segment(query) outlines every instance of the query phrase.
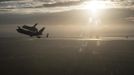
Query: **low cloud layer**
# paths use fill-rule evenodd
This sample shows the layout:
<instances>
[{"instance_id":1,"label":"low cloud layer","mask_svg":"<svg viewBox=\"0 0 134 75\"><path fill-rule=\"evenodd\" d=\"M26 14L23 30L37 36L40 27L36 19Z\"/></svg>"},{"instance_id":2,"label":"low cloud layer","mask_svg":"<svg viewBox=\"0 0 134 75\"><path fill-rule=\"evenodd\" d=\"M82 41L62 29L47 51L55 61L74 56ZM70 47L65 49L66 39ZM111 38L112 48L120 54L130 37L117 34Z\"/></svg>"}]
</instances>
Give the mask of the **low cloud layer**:
<instances>
[{"instance_id":1,"label":"low cloud layer","mask_svg":"<svg viewBox=\"0 0 134 75\"><path fill-rule=\"evenodd\" d=\"M69 6L81 4L81 3L86 2L95 1L93 0L10 0L6 1L8 0L4 0L0 2L0 8L4 8L2 9L6 8L10 9L9 8L11 9L12 8L30 8L45 7L54 7L65 6ZM134 0L97 0L99 1L103 1L104 2L109 1L114 4L119 6L126 7L133 7L134 5Z\"/></svg>"},{"instance_id":2,"label":"low cloud layer","mask_svg":"<svg viewBox=\"0 0 134 75\"><path fill-rule=\"evenodd\" d=\"M25 14L30 13L42 12L44 13L59 12L71 10L78 9L83 9L83 7L81 6L83 3L87 3L95 0L2 0L0 3L0 11L1 11L0 13L4 12L4 13L8 12L9 14L9 12L13 13L18 12L22 13L21 12ZM97 0L105 3L106 2L110 2L111 4L111 8L129 8L133 9L134 7L134 0Z\"/></svg>"}]
</instances>

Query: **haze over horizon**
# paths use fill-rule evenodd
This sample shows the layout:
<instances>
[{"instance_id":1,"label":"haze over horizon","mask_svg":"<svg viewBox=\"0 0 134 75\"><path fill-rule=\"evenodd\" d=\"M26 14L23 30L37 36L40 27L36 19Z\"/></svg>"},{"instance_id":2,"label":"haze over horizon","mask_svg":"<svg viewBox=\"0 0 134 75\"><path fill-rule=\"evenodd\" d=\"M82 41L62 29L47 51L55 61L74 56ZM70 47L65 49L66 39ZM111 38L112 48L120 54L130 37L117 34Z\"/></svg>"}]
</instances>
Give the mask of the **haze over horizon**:
<instances>
[{"instance_id":1,"label":"haze over horizon","mask_svg":"<svg viewBox=\"0 0 134 75\"><path fill-rule=\"evenodd\" d=\"M102 28L98 32L102 31L103 34L110 33L114 33L116 32L127 35L128 34L133 35L134 25L133 26L134 20L134 14L133 16L134 8L134 1L132 0L3 0L1 1L0 2L0 30L2 35L5 36L2 34L16 35L15 31L16 26L21 25L19 26L26 24L31 25L35 23L39 23L39 25L46 26L51 26L49 30L53 33L52 31L59 33L63 31L64 30L60 29L59 30L58 32L58 26L62 26L60 28L64 28L64 29L66 33L61 33L63 34L70 34L72 31L73 33L72 35L78 34L80 35L82 31L80 30L85 30L86 33L91 33L96 26L100 26L97 28ZM97 9L97 13L96 14L92 14L94 13L91 11L96 11ZM69 33L66 31L71 28L71 32ZM100 21L102 23L95 24ZM97 15L97 18L94 16L93 15ZM100 8L95 8L97 7L102 7ZM91 3L94 2L94 5ZM82 28L85 27L85 29ZM51 27L54 26L56 27Z\"/></svg>"}]
</instances>

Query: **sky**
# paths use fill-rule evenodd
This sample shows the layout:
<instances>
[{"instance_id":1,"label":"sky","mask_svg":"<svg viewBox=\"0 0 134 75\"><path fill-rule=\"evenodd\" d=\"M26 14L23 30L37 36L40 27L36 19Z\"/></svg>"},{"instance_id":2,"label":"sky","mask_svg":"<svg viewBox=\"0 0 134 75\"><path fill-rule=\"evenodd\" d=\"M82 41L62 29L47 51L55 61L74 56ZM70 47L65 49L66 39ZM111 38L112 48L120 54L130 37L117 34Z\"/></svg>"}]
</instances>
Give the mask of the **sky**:
<instances>
[{"instance_id":1,"label":"sky","mask_svg":"<svg viewBox=\"0 0 134 75\"><path fill-rule=\"evenodd\" d=\"M68 14L73 11L77 11L76 14L76 15L78 14L82 14L82 16L79 16L86 19L85 15L84 17L83 15L87 9L88 8L85 8L89 6L91 1L100 1L96 3L98 4L96 5L103 5L101 4L105 3L106 7L113 9L111 10L121 11L125 12L126 15L128 13L129 14L133 12L134 5L134 1L132 0L2 0L0 3L0 15L2 15L2 19L6 17L7 19L8 17L6 16L12 16L10 17L14 16L15 17L14 20L16 17L14 15L25 17L23 15L29 16L29 19L32 15L34 18L34 16L36 17L35 13L36 14L40 15L42 14L46 15L47 14L51 15L50 18L52 15L53 19L56 15L60 17L61 16L57 13L60 13L62 18L63 17L69 17L61 14L63 13L63 14L67 12L68 12ZM130 17L124 18L131 21L133 21L133 16L130 15ZM72 13L73 16L74 15L76 13ZM126 12L128 9L129 11L126 13ZM105 11L109 13L111 12L107 11ZM95 5L93 8L93 10L95 6L96 7ZM89 14L91 13L89 12L88 12ZM0 22L0 23L4 23L2 22ZM47 15L46 17L48 17ZM87 15L87 12L86 13ZM114 15L114 12L113 13Z\"/></svg>"},{"instance_id":2,"label":"sky","mask_svg":"<svg viewBox=\"0 0 134 75\"><path fill-rule=\"evenodd\" d=\"M92 30L94 26L95 27L99 25L100 25L101 28L102 26L103 32L108 33L106 32L114 33L111 31L118 32L116 31L125 32L125 34L129 33L133 34L134 14L134 0L1 0L0 3L0 30L2 35L4 36L8 34L12 35L12 34L16 35L16 33L14 31L16 26L19 25L27 24L30 25L38 22L39 24L44 26L46 25L51 26L53 25L54 26L61 25L60 29L63 26L68 26L67 29L72 27L69 26L77 26L73 28L72 29L72 30L69 34L72 32L75 34L75 32L79 34L81 29L82 31L82 27L89 28L84 30ZM58 26L57 28L51 27L53 28L50 27L50 30L56 32L53 30L57 30L59 34L62 30L66 30L65 32L68 32L64 27L58 31ZM92 4L93 1L96 1L95 5ZM95 11L95 14L92 13ZM97 9L97 14L96 12Z\"/></svg>"}]
</instances>

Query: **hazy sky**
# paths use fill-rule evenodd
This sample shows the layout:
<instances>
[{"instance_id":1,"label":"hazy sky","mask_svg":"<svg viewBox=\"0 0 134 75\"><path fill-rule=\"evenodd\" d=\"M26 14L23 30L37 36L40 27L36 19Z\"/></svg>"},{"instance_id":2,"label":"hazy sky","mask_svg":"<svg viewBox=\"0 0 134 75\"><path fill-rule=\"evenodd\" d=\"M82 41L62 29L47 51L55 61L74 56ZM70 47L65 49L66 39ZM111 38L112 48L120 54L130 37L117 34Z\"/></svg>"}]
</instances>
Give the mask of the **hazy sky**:
<instances>
[{"instance_id":1,"label":"hazy sky","mask_svg":"<svg viewBox=\"0 0 134 75\"><path fill-rule=\"evenodd\" d=\"M81 24L86 24L86 23L89 19L90 16L91 18L91 12L87 11L88 10L83 8L85 7L84 5L90 5L87 3L89 3L93 0L2 0L4 1L0 2L0 24L16 24L31 23L35 21L35 22L39 22L49 24L76 24L74 25ZM134 1L132 0L99 0L97 1L101 1L97 3L97 5L101 5L102 3L106 3L106 5L110 6L109 9L103 10L100 15L100 20L101 18L103 22L107 23L115 21L115 23L117 22L121 23L121 21L124 22L129 21L130 23L134 21L133 14L133 7ZM92 1L96 1L98 0L94 0ZM89 6L85 6L87 7Z\"/></svg>"},{"instance_id":2,"label":"hazy sky","mask_svg":"<svg viewBox=\"0 0 134 75\"><path fill-rule=\"evenodd\" d=\"M89 12L87 8L84 7L88 7L90 3L93 0L2 0L0 3L0 29L1 33L0 34L11 33L9 34L14 33L15 27L18 25L29 24L33 24L38 22L41 25L61 25L66 26L70 25L75 26L81 25L82 26L88 25L90 26L93 24L89 22L91 21L89 20L94 19L90 10ZM96 4L98 5L102 5L104 2L108 7L109 5L109 8L104 10L104 9L98 12L99 16L98 16L96 21L100 20L101 21L100 25L107 26L112 26L108 28L112 28L113 27L113 29L120 30L133 33L134 32L132 28L133 28L134 20L134 0L97 0L100 1ZM80 31L81 28L80 27L78 31L77 29L79 28L75 29L74 28L74 33ZM105 30L109 30L111 29L105 28ZM121 25L122 27L122 28L120 27ZM112 29L110 30L114 31ZM126 27L127 26L129 27Z\"/></svg>"}]
</instances>

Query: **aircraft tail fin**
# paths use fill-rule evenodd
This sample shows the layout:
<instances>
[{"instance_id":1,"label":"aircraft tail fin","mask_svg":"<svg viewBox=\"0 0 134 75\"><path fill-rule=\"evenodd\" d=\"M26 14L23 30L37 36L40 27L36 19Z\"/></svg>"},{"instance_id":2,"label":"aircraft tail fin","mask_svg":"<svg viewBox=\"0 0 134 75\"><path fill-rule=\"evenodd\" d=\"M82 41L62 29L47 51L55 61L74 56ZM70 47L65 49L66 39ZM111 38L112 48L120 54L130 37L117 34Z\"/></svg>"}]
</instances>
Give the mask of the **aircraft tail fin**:
<instances>
[{"instance_id":1,"label":"aircraft tail fin","mask_svg":"<svg viewBox=\"0 0 134 75\"><path fill-rule=\"evenodd\" d=\"M45 27L43 27L43 28L39 30L39 34L42 35L42 34L45 29Z\"/></svg>"},{"instance_id":2,"label":"aircraft tail fin","mask_svg":"<svg viewBox=\"0 0 134 75\"><path fill-rule=\"evenodd\" d=\"M37 23L34 25L33 26L34 28L39 24Z\"/></svg>"}]
</instances>

